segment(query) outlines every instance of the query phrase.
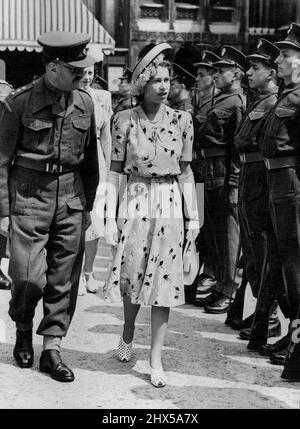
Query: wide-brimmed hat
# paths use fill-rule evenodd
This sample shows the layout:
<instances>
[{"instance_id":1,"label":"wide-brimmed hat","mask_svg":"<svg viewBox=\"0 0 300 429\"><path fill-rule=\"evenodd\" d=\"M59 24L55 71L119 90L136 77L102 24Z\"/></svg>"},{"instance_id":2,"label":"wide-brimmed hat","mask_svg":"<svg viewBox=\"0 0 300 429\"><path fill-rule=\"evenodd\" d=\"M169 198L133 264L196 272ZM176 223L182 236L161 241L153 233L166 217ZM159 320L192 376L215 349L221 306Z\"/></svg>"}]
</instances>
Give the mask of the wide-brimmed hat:
<instances>
[{"instance_id":1,"label":"wide-brimmed hat","mask_svg":"<svg viewBox=\"0 0 300 429\"><path fill-rule=\"evenodd\" d=\"M220 60L220 57L211 51L205 50L201 52L201 55L199 61L193 64L194 68L204 67L206 68L215 69L214 65L213 64Z\"/></svg>"},{"instance_id":2,"label":"wide-brimmed hat","mask_svg":"<svg viewBox=\"0 0 300 429\"><path fill-rule=\"evenodd\" d=\"M233 47L228 45L224 45L221 51L221 58L217 62L213 63L213 66L217 67L229 66L233 66L238 67L242 70L245 70L247 67L247 62L246 57L242 52L237 49Z\"/></svg>"},{"instance_id":3,"label":"wide-brimmed hat","mask_svg":"<svg viewBox=\"0 0 300 429\"><path fill-rule=\"evenodd\" d=\"M295 23L292 23L289 28L288 30L286 39L282 41L275 42L274 44L280 49L287 49L291 48L295 49L300 50L300 25Z\"/></svg>"},{"instance_id":4,"label":"wide-brimmed hat","mask_svg":"<svg viewBox=\"0 0 300 429\"><path fill-rule=\"evenodd\" d=\"M280 52L279 48L274 45L274 44L267 40L262 38L260 38L257 45L257 49L256 53L247 56L246 59L250 61L260 61L270 66L275 68L277 66L276 65L275 61L278 56Z\"/></svg>"},{"instance_id":5,"label":"wide-brimmed hat","mask_svg":"<svg viewBox=\"0 0 300 429\"><path fill-rule=\"evenodd\" d=\"M173 55L174 51L172 47L172 46L167 43L160 43L152 48L146 55L139 60L135 67L133 71L131 82L134 83L137 79L139 76L154 59L164 52L169 52L171 58Z\"/></svg>"},{"instance_id":6,"label":"wide-brimmed hat","mask_svg":"<svg viewBox=\"0 0 300 429\"><path fill-rule=\"evenodd\" d=\"M43 47L43 53L50 59L64 62L74 67L83 68L89 67L96 63L95 59L88 54L87 46L91 39L90 34L68 32L56 31L54 32L49 32L42 35L37 39L38 43Z\"/></svg>"}]
</instances>

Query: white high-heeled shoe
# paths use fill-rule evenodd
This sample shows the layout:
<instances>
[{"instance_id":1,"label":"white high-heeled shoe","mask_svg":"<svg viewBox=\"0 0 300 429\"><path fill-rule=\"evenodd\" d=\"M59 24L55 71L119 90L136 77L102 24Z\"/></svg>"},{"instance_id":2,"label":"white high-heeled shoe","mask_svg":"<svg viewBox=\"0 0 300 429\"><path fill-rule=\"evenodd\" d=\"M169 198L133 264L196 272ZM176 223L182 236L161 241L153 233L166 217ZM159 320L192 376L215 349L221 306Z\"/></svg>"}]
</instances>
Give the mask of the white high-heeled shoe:
<instances>
[{"instance_id":1,"label":"white high-heeled shoe","mask_svg":"<svg viewBox=\"0 0 300 429\"><path fill-rule=\"evenodd\" d=\"M133 342L132 342L128 344L124 342L123 337L122 335L120 338L120 340L118 346L118 354L120 361L125 362L129 362L130 358L131 360L133 346Z\"/></svg>"},{"instance_id":2,"label":"white high-heeled shoe","mask_svg":"<svg viewBox=\"0 0 300 429\"><path fill-rule=\"evenodd\" d=\"M155 387L160 388L166 386L167 381L166 376L162 367L158 368L152 368L152 367L149 362L150 370L150 378L151 384Z\"/></svg>"}]
</instances>

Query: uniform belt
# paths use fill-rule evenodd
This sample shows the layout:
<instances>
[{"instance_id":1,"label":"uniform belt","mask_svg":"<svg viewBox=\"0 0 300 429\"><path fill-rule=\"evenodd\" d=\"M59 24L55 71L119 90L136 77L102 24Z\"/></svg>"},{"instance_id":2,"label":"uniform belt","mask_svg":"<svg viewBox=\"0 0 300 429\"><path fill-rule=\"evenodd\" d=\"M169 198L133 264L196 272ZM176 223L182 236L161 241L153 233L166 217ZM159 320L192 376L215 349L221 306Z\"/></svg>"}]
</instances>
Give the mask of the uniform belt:
<instances>
[{"instance_id":1,"label":"uniform belt","mask_svg":"<svg viewBox=\"0 0 300 429\"><path fill-rule=\"evenodd\" d=\"M285 156L287 157L271 158L264 158L265 165L268 170L280 169L285 168L300 166L300 157L292 156Z\"/></svg>"},{"instance_id":2,"label":"uniform belt","mask_svg":"<svg viewBox=\"0 0 300 429\"><path fill-rule=\"evenodd\" d=\"M223 156L227 156L229 153L228 149L224 147L213 147L209 148L201 149L198 151L198 153L203 159L207 158L211 158Z\"/></svg>"},{"instance_id":3,"label":"uniform belt","mask_svg":"<svg viewBox=\"0 0 300 429\"><path fill-rule=\"evenodd\" d=\"M240 153L240 163L243 164L254 163L264 161L264 160L263 156L261 152L257 151L257 152L244 153Z\"/></svg>"},{"instance_id":4,"label":"uniform belt","mask_svg":"<svg viewBox=\"0 0 300 429\"><path fill-rule=\"evenodd\" d=\"M18 156L17 156L14 161L14 165L15 165L30 169L37 171L44 172L52 174L56 174L57 173L62 174L74 171L78 169L77 167L67 167L62 165L51 163L46 163L42 161L32 160L33 159L28 159Z\"/></svg>"}]
</instances>

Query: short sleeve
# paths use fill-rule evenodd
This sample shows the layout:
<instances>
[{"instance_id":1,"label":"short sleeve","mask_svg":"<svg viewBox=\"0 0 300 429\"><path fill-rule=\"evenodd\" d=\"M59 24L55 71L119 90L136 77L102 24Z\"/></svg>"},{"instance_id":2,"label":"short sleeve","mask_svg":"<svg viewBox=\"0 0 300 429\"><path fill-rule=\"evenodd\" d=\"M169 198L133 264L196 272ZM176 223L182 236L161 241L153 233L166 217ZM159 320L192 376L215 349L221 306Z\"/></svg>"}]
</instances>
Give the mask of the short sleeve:
<instances>
[{"instance_id":1,"label":"short sleeve","mask_svg":"<svg viewBox=\"0 0 300 429\"><path fill-rule=\"evenodd\" d=\"M117 113L114 117L112 125L112 152L111 161L126 161L126 154L128 135L130 124L131 110L126 110Z\"/></svg>"},{"instance_id":2,"label":"short sleeve","mask_svg":"<svg viewBox=\"0 0 300 429\"><path fill-rule=\"evenodd\" d=\"M181 161L191 162L192 160L192 154L194 135L194 131L192 118L190 113L186 112L182 112L182 115L179 120L182 138L183 146L182 152L180 160Z\"/></svg>"}]
</instances>

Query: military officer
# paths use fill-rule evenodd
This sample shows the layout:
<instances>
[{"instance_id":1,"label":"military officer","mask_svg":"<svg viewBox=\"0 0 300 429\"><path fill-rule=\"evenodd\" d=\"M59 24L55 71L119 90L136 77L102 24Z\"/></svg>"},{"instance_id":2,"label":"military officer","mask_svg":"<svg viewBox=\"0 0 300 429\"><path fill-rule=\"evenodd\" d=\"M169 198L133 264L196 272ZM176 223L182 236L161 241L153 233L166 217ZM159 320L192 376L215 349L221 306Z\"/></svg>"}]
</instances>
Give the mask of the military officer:
<instances>
[{"instance_id":1,"label":"military officer","mask_svg":"<svg viewBox=\"0 0 300 429\"><path fill-rule=\"evenodd\" d=\"M130 86L132 74L132 71L127 67L125 67L119 83L119 97L118 102L115 108L114 109L114 114L115 114L120 111L126 110L132 108L132 102L130 92Z\"/></svg>"},{"instance_id":2,"label":"military officer","mask_svg":"<svg viewBox=\"0 0 300 429\"><path fill-rule=\"evenodd\" d=\"M217 55L209 51L202 51L200 61L193 64L196 71L196 75L198 102L195 108L194 118L194 130L195 136L194 140L196 143L198 130L206 120L208 112L212 108L214 96L219 92L215 86L214 76L216 72L216 68L212 64L220 59ZM212 258L213 258L209 251L214 244L205 243L204 237L199 238L200 255L201 259L205 261L204 272L197 278L197 292L203 294L211 292L216 283L212 270L213 264ZM202 169L202 164L207 162L201 158L197 160L197 152L194 151L191 165L196 183L204 183L204 178L201 173ZM198 306L198 300L193 303Z\"/></svg>"},{"instance_id":3,"label":"military officer","mask_svg":"<svg viewBox=\"0 0 300 429\"><path fill-rule=\"evenodd\" d=\"M84 229L90 223L88 213L92 209L99 178L93 101L86 92L77 89L85 67L91 66L95 61L87 55L86 47L90 40L90 35L59 32L51 32L39 37L38 42L43 48L43 55L46 71L43 77L14 92L4 101L1 113L0 142L0 231L10 235L10 258L9 273L12 279L12 297L10 303L9 313L16 326L16 341L13 354L18 365L23 368L32 367L34 355L32 343L33 318L38 301L43 298L44 316L36 332L44 337L43 350L40 360L40 371L51 374L54 379L63 382L74 381L74 372L61 360L60 351L61 338L66 336L75 309L84 245Z\"/></svg>"},{"instance_id":4,"label":"military officer","mask_svg":"<svg viewBox=\"0 0 300 429\"><path fill-rule=\"evenodd\" d=\"M267 117L265 125L261 133L260 147L264 157L267 170L267 177L270 213L275 234L278 251L283 270L283 275L292 325L299 325L300 287L300 210L299 205L300 195L300 82L300 24L291 24L286 39L274 44L281 50L276 62L278 66L278 77L284 80L284 88ZM292 335L291 344L288 352L284 354L286 356L285 367L281 377L291 381L300 381L300 345L297 335Z\"/></svg>"},{"instance_id":5,"label":"military officer","mask_svg":"<svg viewBox=\"0 0 300 429\"><path fill-rule=\"evenodd\" d=\"M172 68L171 84L169 96L169 106L174 109L187 111L193 115L194 111L192 96L193 88L195 84L196 78L194 75L193 64L199 55L198 49L188 43L186 43L177 51L173 61Z\"/></svg>"},{"instance_id":6,"label":"military officer","mask_svg":"<svg viewBox=\"0 0 300 429\"><path fill-rule=\"evenodd\" d=\"M239 218L244 267L254 297L258 298L255 315L253 315L242 322L245 327L240 333L240 338L250 341L247 349L256 350L267 341L267 337L276 336L281 334L280 322L277 316L275 297L277 297L276 286L282 278L280 264L270 264L272 271L268 267L267 235L272 233L271 223L268 212L266 174L263 156L259 149L258 142L264 119L277 100L278 91L275 61L279 53L279 49L270 42L261 38L258 43L256 53L248 56L247 59L250 63L250 67L247 72L248 82L251 89L256 91L256 96L247 109L242 122L235 137L235 145L240 154L241 171L239 185ZM268 328L269 311L271 315ZM273 241L271 236L269 246Z\"/></svg>"},{"instance_id":7,"label":"military officer","mask_svg":"<svg viewBox=\"0 0 300 429\"><path fill-rule=\"evenodd\" d=\"M227 313L231 298L237 287L235 280L236 268L239 250L239 231L237 215L237 204L239 169L239 165L236 151L234 147L234 135L240 123L246 107L246 100L241 87L241 82L244 76L244 69L246 65L245 57L241 51L229 46L224 46L222 50L221 59L212 65L218 69L215 78L216 86L221 92L213 98L213 106L209 112L205 121L198 131L194 146L197 154L197 159L205 160L200 171L204 179L205 199L205 207L204 224L201 233L206 243L215 243L211 250L213 256L214 265L213 270L216 277L217 283L212 293L201 301L207 313Z\"/></svg>"}]
</instances>

